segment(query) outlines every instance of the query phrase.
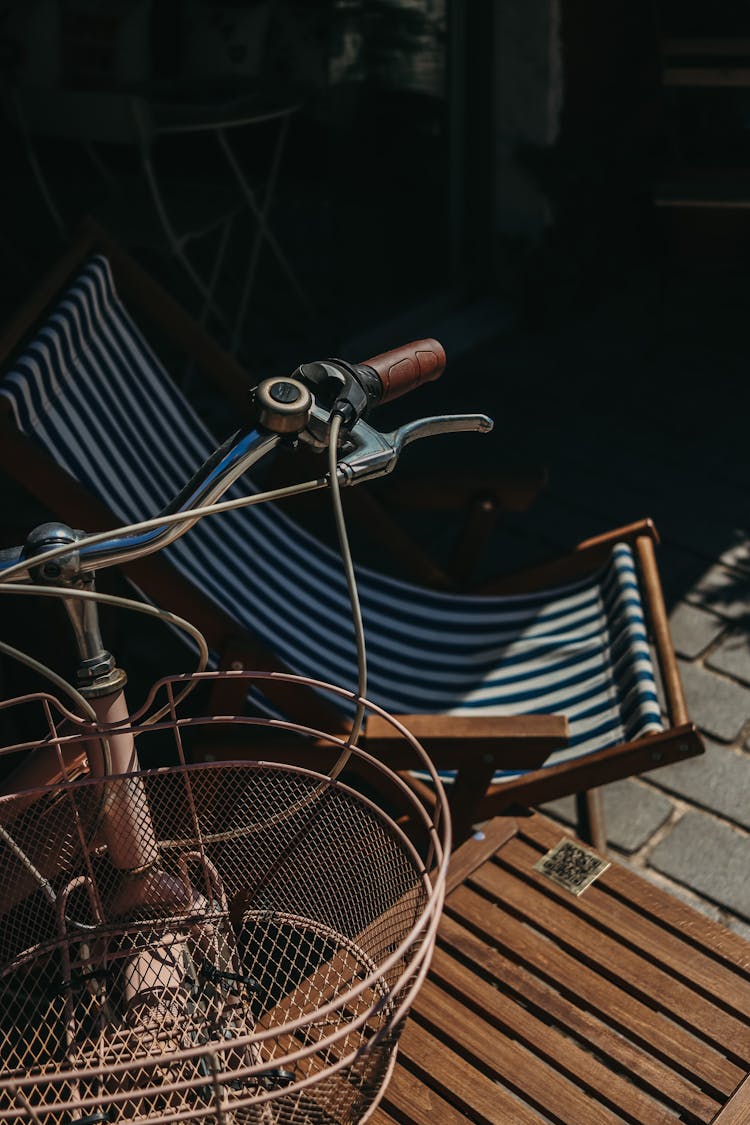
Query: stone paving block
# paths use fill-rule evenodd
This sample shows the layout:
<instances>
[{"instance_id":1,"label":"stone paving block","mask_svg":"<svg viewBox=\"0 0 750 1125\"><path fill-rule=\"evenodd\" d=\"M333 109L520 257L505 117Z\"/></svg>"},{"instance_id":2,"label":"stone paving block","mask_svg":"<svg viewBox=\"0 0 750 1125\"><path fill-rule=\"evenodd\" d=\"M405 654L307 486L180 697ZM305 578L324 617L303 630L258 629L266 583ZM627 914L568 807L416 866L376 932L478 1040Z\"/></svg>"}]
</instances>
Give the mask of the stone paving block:
<instances>
[{"instance_id":1,"label":"stone paving block","mask_svg":"<svg viewBox=\"0 0 750 1125\"><path fill-rule=\"evenodd\" d=\"M546 803L539 806L540 810L545 814L571 827L576 827L577 821L575 799L571 794Z\"/></svg>"},{"instance_id":2,"label":"stone paving block","mask_svg":"<svg viewBox=\"0 0 750 1125\"><path fill-rule=\"evenodd\" d=\"M611 846L630 855L641 848L671 815L673 806L667 797L632 779L625 779L603 787L605 820L608 841ZM571 826L576 825L575 799L571 796L542 805L542 811Z\"/></svg>"},{"instance_id":3,"label":"stone paving block","mask_svg":"<svg viewBox=\"0 0 750 1125\"><path fill-rule=\"evenodd\" d=\"M648 780L687 801L701 806L708 810L734 822L750 831L750 756L706 740L706 749L703 755L672 764L650 772L646 776Z\"/></svg>"},{"instance_id":4,"label":"stone paving block","mask_svg":"<svg viewBox=\"0 0 750 1125\"><path fill-rule=\"evenodd\" d=\"M742 681L750 686L750 636L745 630L730 634L711 655L706 661L708 666Z\"/></svg>"},{"instance_id":5,"label":"stone paving block","mask_svg":"<svg viewBox=\"0 0 750 1125\"><path fill-rule=\"evenodd\" d=\"M733 620L741 620L750 616L750 586L746 574L718 565L709 567L686 595L690 601Z\"/></svg>"},{"instance_id":6,"label":"stone paving block","mask_svg":"<svg viewBox=\"0 0 750 1125\"><path fill-rule=\"evenodd\" d=\"M750 538L744 533L736 530L732 538L735 540L732 546L725 550L720 557L720 561L728 566L731 566L750 571Z\"/></svg>"},{"instance_id":7,"label":"stone paving block","mask_svg":"<svg viewBox=\"0 0 750 1125\"><path fill-rule=\"evenodd\" d=\"M671 634L676 652L685 657L691 659L703 652L721 633L726 627L726 620L682 601L671 612L669 616Z\"/></svg>"},{"instance_id":8,"label":"stone paving block","mask_svg":"<svg viewBox=\"0 0 750 1125\"><path fill-rule=\"evenodd\" d=\"M739 733L742 727L750 717L750 693L746 688L702 667L680 661L680 668L689 714L692 720L709 735L726 742L732 741Z\"/></svg>"},{"instance_id":9,"label":"stone paving block","mask_svg":"<svg viewBox=\"0 0 750 1125\"><path fill-rule=\"evenodd\" d=\"M750 919L750 837L701 812L688 811L650 854L649 864L669 877L686 885L697 893L745 919Z\"/></svg>"}]
</instances>

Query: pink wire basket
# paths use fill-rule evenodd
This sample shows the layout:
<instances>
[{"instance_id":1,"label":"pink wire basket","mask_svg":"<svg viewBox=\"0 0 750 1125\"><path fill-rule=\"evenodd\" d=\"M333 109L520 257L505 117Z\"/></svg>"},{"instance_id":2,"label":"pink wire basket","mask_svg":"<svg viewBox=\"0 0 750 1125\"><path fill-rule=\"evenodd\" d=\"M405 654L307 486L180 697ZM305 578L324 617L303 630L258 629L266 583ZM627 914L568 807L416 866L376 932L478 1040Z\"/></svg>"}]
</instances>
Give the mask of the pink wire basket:
<instances>
[{"instance_id":1,"label":"pink wire basket","mask_svg":"<svg viewBox=\"0 0 750 1125\"><path fill-rule=\"evenodd\" d=\"M29 737L13 737L0 754L41 754L47 783L0 795L0 1121L38 1122L42 1125L194 1121L243 1125L350 1125L367 1120L380 1100L395 1061L399 1032L428 968L443 902L450 833L445 795L427 754L409 732L371 703L366 710L385 717L399 733L398 765L431 777L435 803L424 805L400 774L356 747L339 775L333 765L347 746L346 737L290 721L250 717L177 715L182 691L222 686L278 689L292 697L308 691L354 711L353 694L309 679L278 674L231 672L167 678L154 687L145 706L125 724L103 727L76 716L51 695L39 693L0 704L0 721ZM122 732L132 732L141 761L170 763L116 776L93 776L87 764ZM135 808L156 844L143 869L124 871L113 862L112 838L132 831Z\"/></svg>"}]
</instances>

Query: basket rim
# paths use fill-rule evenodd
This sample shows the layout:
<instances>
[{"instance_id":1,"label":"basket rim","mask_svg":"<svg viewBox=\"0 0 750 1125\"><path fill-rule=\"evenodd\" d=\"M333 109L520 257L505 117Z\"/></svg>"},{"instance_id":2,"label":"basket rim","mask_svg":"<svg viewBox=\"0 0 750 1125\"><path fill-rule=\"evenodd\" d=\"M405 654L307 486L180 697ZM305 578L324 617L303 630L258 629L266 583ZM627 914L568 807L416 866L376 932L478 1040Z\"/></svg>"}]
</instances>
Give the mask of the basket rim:
<instances>
[{"instance_id":1,"label":"basket rim","mask_svg":"<svg viewBox=\"0 0 750 1125\"><path fill-rule=\"evenodd\" d=\"M117 732L131 731L135 735L143 732L216 723L287 730L306 736L326 740L375 766L402 789L421 812L429 846L426 860L384 809L339 778L306 767L277 762L229 759L224 761L191 763L137 771L139 776L153 776L166 773L231 768L270 768L301 774L326 785L332 785L372 807L401 844L406 841L419 864L419 876L427 896L417 919L395 949L360 981L306 1017L324 1018L347 1006L402 959L408 962L394 985L395 1015L389 1018L389 1024L405 1015L429 968L444 900L451 843L449 810L442 783L426 751L407 727L383 708L349 690L313 678L287 673L242 670L188 673L163 677L153 684L143 705L125 719L108 725L81 718L48 691L35 692L0 702L0 709L36 701L43 704L51 728L47 737L11 749L38 746L53 750L67 744L101 738ZM243 715L178 716L172 687L191 681L214 681L223 678L244 679L250 682L268 680L322 690L355 703L362 703L367 711L382 716L412 748L433 781L436 795L432 820L423 804L397 774L372 754L348 743L348 737L290 721ZM299 1018L237 1037L232 1044L238 1048L293 1032L299 1025ZM369 1004L364 1012L316 1043L316 1051L365 1024L373 1009ZM149 723L148 715L160 688L167 691L172 716ZM135 1063L130 1059L105 1066L87 1067L84 1074L91 1076L129 1072ZM89 786L134 775L114 774L104 778L91 776L60 782L58 788ZM149 1069L171 1059L171 1051L139 1060ZM83 1076L80 1068L46 1077L56 1083ZM42 1075L13 1078L12 1083L19 1087L34 1088ZM275 1060L276 1064L305 1057L310 1051L305 1047ZM75 729L69 734L59 734L56 724L61 718L72 723ZM22 791L27 796L49 793L50 785ZM21 790L0 795L0 806L21 794ZM202 1045L180 1053L186 1057L206 1053ZM0 1079L2 1089L9 1080Z\"/></svg>"}]
</instances>

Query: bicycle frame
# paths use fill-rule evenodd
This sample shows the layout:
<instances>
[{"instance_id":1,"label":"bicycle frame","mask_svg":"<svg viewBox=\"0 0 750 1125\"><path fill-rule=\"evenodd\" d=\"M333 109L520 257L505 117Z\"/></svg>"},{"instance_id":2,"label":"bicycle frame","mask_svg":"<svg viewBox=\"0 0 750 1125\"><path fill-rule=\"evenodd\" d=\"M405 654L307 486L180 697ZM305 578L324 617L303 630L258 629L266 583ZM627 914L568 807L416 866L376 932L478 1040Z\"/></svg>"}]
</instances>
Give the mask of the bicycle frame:
<instances>
[{"instance_id":1,"label":"bicycle frame","mask_svg":"<svg viewBox=\"0 0 750 1125\"><path fill-rule=\"evenodd\" d=\"M220 875L207 876L199 892L187 872L169 872L161 862L160 845L139 760L124 691L126 678L102 643L96 611L93 574L100 567L127 562L163 548L187 532L202 515L214 509L225 490L283 441L302 437L321 449L339 432L328 411L316 404L307 386L292 380L268 380L257 390L264 403L259 427L237 433L214 453L170 505L150 522L89 538L61 525L44 525L29 537L25 549L0 556L0 581L22 581L29 576L40 585L55 587L67 609L79 649L78 688L102 737L83 739L87 773L102 781L103 802L96 835L120 881L108 904L108 914L115 922L155 910L161 918L209 918L227 913ZM136 944L124 954L123 989L129 1025L134 1035L148 1034L156 1004L168 1007L188 1003L187 946L195 925L187 921L166 926L145 950ZM334 473L342 484L350 484L392 471L402 447L419 437L448 430L488 430L492 423L482 415L424 419L384 436L357 418L344 436ZM70 769L83 770L82 754L75 744L51 745L34 750L0 788L0 798L30 790L38 793L70 779ZM211 922L203 941L206 957L219 957L214 1022L218 1027L238 1009L239 957L231 937L214 938ZM47 857L42 876L48 881L66 870L66 855ZM253 1048L237 1065L253 1073L260 1065ZM16 818L35 799L33 793L12 809ZM6 895L0 898L0 916L16 904ZM68 889L58 910L64 932ZM4 804L0 800L0 828L4 833L13 820L3 820ZM326 485L325 478L286 492ZM254 503L275 497L276 493L254 495ZM241 1025L248 1032L249 1014ZM294 386L294 399L286 394ZM301 386L304 409L299 404Z\"/></svg>"}]
</instances>

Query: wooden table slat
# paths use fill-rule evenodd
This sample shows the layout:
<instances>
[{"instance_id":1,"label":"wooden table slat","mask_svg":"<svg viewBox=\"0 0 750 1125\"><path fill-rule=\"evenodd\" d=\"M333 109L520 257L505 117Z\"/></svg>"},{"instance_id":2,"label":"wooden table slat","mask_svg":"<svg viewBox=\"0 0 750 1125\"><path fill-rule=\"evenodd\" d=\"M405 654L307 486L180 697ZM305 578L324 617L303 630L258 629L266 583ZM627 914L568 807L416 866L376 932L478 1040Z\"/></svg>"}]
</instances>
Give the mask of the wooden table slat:
<instances>
[{"instance_id":1,"label":"wooden table slat","mask_svg":"<svg viewBox=\"0 0 750 1125\"><path fill-rule=\"evenodd\" d=\"M590 1099L580 1087L512 1038L501 1033L488 1022L456 1002L429 979L421 990L414 1004L414 1011L422 1022L449 1039L455 1053L464 1058L472 1057L485 1068L490 1069L497 1080L515 1090L519 1097L548 1114L553 1113L566 1125L620 1125L621 1118L605 1106Z\"/></svg>"},{"instance_id":2,"label":"wooden table slat","mask_svg":"<svg viewBox=\"0 0 750 1125\"><path fill-rule=\"evenodd\" d=\"M682 66L673 64L663 70L663 82L667 86L710 87L745 87L750 86L750 67L730 66Z\"/></svg>"},{"instance_id":3,"label":"wooden table slat","mask_svg":"<svg viewBox=\"0 0 750 1125\"><path fill-rule=\"evenodd\" d=\"M737 1085L743 1074L740 1068L709 1047L702 1044L681 1027L657 1013L648 1005L579 960L575 956L507 912L503 906L489 902L465 885L453 892L449 904L450 912L473 930L498 943L511 957L561 988L564 994L575 997L576 1002L630 1037L637 1043L678 1069L686 1077L695 1076L717 1095L726 1096Z\"/></svg>"},{"instance_id":4,"label":"wooden table slat","mask_svg":"<svg viewBox=\"0 0 750 1125\"><path fill-rule=\"evenodd\" d=\"M732 931L702 914L673 895L668 895L643 877L617 862L613 862L604 877L608 892L617 896L633 909L637 909L657 921L663 929L674 934L725 967L736 980L750 979L750 943ZM543 854L569 833L538 813L529 817L516 819L519 837L537 845Z\"/></svg>"},{"instance_id":5,"label":"wooden table slat","mask_svg":"<svg viewBox=\"0 0 750 1125\"><path fill-rule=\"evenodd\" d=\"M465 1106L470 1120L487 1125L540 1125L540 1118L537 1113L521 1104L506 1090L429 1032L411 1017L407 1023L399 1043L400 1065L428 1082L441 1096L460 1106Z\"/></svg>"},{"instance_id":6,"label":"wooden table slat","mask_svg":"<svg viewBox=\"0 0 750 1125\"><path fill-rule=\"evenodd\" d=\"M598 1101L608 1106L616 1113L629 1114L628 1119L643 1125L674 1125L674 1113L611 1069L589 1049L585 1049L569 1036L531 1012L528 1008L500 990L488 992L485 981L439 949L433 961L431 978L475 1010L532 1053L545 1061L553 1070L583 1089L593 1093ZM713 1113L719 1107L709 1102Z\"/></svg>"},{"instance_id":7,"label":"wooden table slat","mask_svg":"<svg viewBox=\"0 0 750 1125\"><path fill-rule=\"evenodd\" d=\"M502 849L501 862L521 878L532 882L570 911L586 919L617 942L632 946L638 957L645 956L655 967L680 980L690 989L697 988L732 1013L741 1015L750 1010L750 980L744 980L701 950L692 946L683 938L665 929L654 916L649 916L634 908L626 901L609 893L609 870L577 898L534 869L539 853L521 840L515 839Z\"/></svg>"},{"instance_id":8,"label":"wooden table slat","mask_svg":"<svg viewBox=\"0 0 750 1125\"><path fill-rule=\"evenodd\" d=\"M465 842L460 849L451 856L446 883L446 895L450 894L453 889L458 886L479 866L516 834L516 822L512 817L504 818L497 817Z\"/></svg>"},{"instance_id":9,"label":"wooden table slat","mask_svg":"<svg viewBox=\"0 0 750 1125\"><path fill-rule=\"evenodd\" d=\"M584 1009L575 1005L546 983L475 936L448 917L441 926L441 945L432 961L431 978L460 995L462 1002L485 1012L531 1048L562 1067L569 1067L592 1087L606 1085L605 1098L647 1125L674 1121L674 1110L690 1113L700 1121L710 1122L719 1108L719 1103L643 1048L632 1042ZM492 994L484 979L449 955L446 949L480 968L492 981ZM645 1090L674 1107L670 1110L654 1101ZM606 1065L607 1059L616 1065L612 1070ZM514 992L522 1007L513 1003Z\"/></svg>"},{"instance_id":10,"label":"wooden table slat","mask_svg":"<svg viewBox=\"0 0 750 1125\"><path fill-rule=\"evenodd\" d=\"M390 1108L397 1115L395 1119L400 1121L403 1116L407 1117L411 1125L464 1125L474 1119L467 1116L463 1109L453 1105L404 1067L400 1066L395 1069L380 1107L384 1112Z\"/></svg>"},{"instance_id":11,"label":"wooden table slat","mask_svg":"<svg viewBox=\"0 0 750 1125\"><path fill-rule=\"evenodd\" d=\"M584 916L579 901L533 871L524 845L514 839L500 852L500 860L508 869L488 863L471 875L472 883L531 920L557 942L577 951L583 960L606 977L623 985L635 995L648 1002L654 997L662 1009L679 1022L689 1023L692 1031L718 1045L731 1044L739 1061L750 1056L750 1027L656 965L647 960L613 936L601 930ZM544 883L543 893L530 893L529 881L536 886Z\"/></svg>"}]
</instances>

